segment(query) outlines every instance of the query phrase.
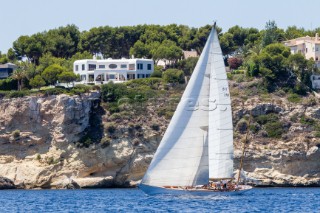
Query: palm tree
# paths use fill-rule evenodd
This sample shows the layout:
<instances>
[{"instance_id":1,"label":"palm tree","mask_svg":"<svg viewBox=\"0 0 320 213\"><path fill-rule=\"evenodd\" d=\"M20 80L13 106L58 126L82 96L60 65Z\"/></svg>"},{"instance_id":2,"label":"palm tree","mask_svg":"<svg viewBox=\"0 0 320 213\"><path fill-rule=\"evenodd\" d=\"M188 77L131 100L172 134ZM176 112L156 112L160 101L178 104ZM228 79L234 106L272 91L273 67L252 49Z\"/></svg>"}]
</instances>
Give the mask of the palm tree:
<instances>
[{"instance_id":1,"label":"palm tree","mask_svg":"<svg viewBox=\"0 0 320 213\"><path fill-rule=\"evenodd\" d=\"M11 77L16 80L17 80L18 84L18 90L20 91L22 88L22 80L26 77L26 73L24 67L18 67L13 73Z\"/></svg>"},{"instance_id":2,"label":"palm tree","mask_svg":"<svg viewBox=\"0 0 320 213\"><path fill-rule=\"evenodd\" d=\"M249 51L251 55L259 56L263 48L262 45L256 44L256 45L252 47Z\"/></svg>"}]
</instances>

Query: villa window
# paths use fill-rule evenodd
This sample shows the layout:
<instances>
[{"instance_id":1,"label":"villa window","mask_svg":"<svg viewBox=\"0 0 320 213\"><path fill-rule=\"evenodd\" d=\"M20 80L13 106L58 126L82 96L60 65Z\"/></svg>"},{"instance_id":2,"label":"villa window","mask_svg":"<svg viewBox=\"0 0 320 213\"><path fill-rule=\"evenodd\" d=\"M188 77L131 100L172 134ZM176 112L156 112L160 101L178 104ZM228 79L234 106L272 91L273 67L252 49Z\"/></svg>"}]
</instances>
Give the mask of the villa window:
<instances>
[{"instance_id":1,"label":"villa window","mask_svg":"<svg viewBox=\"0 0 320 213\"><path fill-rule=\"evenodd\" d=\"M85 64L82 64L82 70L85 70Z\"/></svg>"},{"instance_id":2,"label":"villa window","mask_svg":"<svg viewBox=\"0 0 320 213\"><path fill-rule=\"evenodd\" d=\"M316 59L317 62L319 60L317 56Z\"/></svg>"},{"instance_id":3,"label":"villa window","mask_svg":"<svg viewBox=\"0 0 320 213\"><path fill-rule=\"evenodd\" d=\"M95 70L96 69L96 65L94 64L90 64L88 65L89 67L89 71Z\"/></svg>"},{"instance_id":4,"label":"villa window","mask_svg":"<svg viewBox=\"0 0 320 213\"><path fill-rule=\"evenodd\" d=\"M104 69L105 67L105 65L99 65L99 69Z\"/></svg>"},{"instance_id":5,"label":"villa window","mask_svg":"<svg viewBox=\"0 0 320 213\"><path fill-rule=\"evenodd\" d=\"M153 65L149 64L147 66L147 70L151 70L152 66Z\"/></svg>"},{"instance_id":6,"label":"villa window","mask_svg":"<svg viewBox=\"0 0 320 213\"><path fill-rule=\"evenodd\" d=\"M129 64L129 70L135 70L135 64Z\"/></svg>"},{"instance_id":7,"label":"villa window","mask_svg":"<svg viewBox=\"0 0 320 213\"><path fill-rule=\"evenodd\" d=\"M126 67L127 69L127 65L125 64L121 64L121 68L125 69Z\"/></svg>"},{"instance_id":8,"label":"villa window","mask_svg":"<svg viewBox=\"0 0 320 213\"><path fill-rule=\"evenodd\" d=\"M143 70L143 64L139 63L137 65L137 69L139 70Z\"/></svg>"},{"instance_id":9,"label":"villa window","mask_svg":"<svg viewBox=\"0 0 320 213\"><path fill-rule=\"evenodd\" d=\"M146 74L146 78L149 78L150 76L150 74Z\"/></svg>"},{"instance_id":10,"label":"villa window","mask_svg":"<svg viewBox=\"0 0 320 213\"><path fill-rule=\"evenodd\" d=\"M79 67L79 65L75 65L75 71L78 71Z\"/></svg>"},{"instance_id":11,"label":"villa window","mask_svg":"<svg viewBox=\"0 0 320 213\"><path fill-rule=\"evenodd\" d=\"M316 52L320 51L319 50L317 46L316 48Z\"/></svg>"},{"instance_id":12,"label":"villa window","mask_svg":"<svg viewBox=\"0 0 320 213\"><path fill-rule=\"evenodd\" d=\"M306 54L308 52L308 48L306 48Z\"/></svg>"},{"instance_id":13,"label":"villa window","mask_svg":"<svg viewBox=\"0 0 320 213\"><path fill-rule=\"evenodd\" d=\"M117 66L116 64L110 64L109 67L110 69L114 69L118 67Z\"/></svg>"}]
</instances>

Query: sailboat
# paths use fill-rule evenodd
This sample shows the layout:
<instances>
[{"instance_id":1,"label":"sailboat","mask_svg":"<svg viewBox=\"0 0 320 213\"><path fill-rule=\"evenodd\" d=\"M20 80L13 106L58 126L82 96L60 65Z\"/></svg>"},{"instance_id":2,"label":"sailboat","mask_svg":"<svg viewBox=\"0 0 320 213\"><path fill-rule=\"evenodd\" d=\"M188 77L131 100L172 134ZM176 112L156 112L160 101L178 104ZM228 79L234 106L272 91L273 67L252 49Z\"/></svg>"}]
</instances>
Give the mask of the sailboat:
<instances>
[{"instance_id":1,"label":"sailboat","mask_svg":"<svg viewBox=\"0 0 320 213\"><path fill-rule=\"evenodd\" d=\"M251 186L241 185L234 185L234 190L223 190L218 187L210 187L215 183L220 186L221 182L231 184L233 177L233 130L231 102L225 66L216 28L214 23L204 48L186 88L168 127L146 172L139 186L144 192L151 195L156 194L180 194L191 193L199 195L206 194L211 194L240 193L251 189Z\"/></svg>"}]
</instances>

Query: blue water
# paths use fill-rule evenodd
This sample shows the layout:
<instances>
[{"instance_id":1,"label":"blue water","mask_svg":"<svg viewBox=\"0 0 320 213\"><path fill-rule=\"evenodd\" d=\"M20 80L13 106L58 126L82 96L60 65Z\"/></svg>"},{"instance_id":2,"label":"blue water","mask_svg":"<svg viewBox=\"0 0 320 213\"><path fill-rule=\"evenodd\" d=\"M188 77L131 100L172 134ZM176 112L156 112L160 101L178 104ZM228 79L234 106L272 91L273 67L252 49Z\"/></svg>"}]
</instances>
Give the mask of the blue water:
<instances>
[{"instance_id":1,"label":"blue water","mask_svg":"<svg viewBox=\"0 0 320 213\"><path fill-rule=\"evenodd\" d=\"M181 196L148 196L137 189L116 189L84 190L6 190L0 191L0 212L99 212L238 212L307 212L320 212L320 188L258 188L250 191L243 195L228 197L203 197Z\"/></svg>"}]
</instances>

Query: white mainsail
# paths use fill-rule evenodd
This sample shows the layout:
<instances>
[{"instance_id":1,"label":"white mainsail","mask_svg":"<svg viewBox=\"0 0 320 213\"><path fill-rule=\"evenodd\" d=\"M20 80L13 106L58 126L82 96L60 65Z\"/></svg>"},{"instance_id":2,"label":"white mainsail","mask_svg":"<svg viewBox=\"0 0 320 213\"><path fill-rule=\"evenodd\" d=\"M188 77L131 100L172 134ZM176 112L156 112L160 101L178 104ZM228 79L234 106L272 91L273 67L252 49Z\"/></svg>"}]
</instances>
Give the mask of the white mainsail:
<instances>
[{"instance_id":1,"label":"white mainsail","mask_svg":"<svg viewBox=\"0 0 320 213\"><path fill-rule=\"evenodd\" d=\"M223 170L213 162L213 166L218 170L211 173L211 161L215 159L229 167L230 165L223 160L220 156L221 152L225 151L229 153L229 145L222 145L219 143L224 142L223 136L229 136L232 125L231 117L226 112L231 112L230 103L230 98L224 96L225 94L217 91L225 87L226 80L225 68L222 59L222 65L221 62L222 55L216 31L213 27L197 64L169 125L150 165L142 181L142 184L154 186L186 186L207 184L212 174L218 177L225 176L225 174L220 174ZM218 157L208 158L208 150L209 154L218 154ZM224 112L222 107L228 107ZM220 148L213 149L213 145ZM213 137L209 134L218 134ZM216 122L215 126L210 122ZM217 81L221 78L224 81ZM217 55L221 53L221 58ZM228 146L228 151L224 148ZM232 139L231 141L231 148L232 150ZM216 103L218 110L215 108ZM229 144L230 141L226 140Z\"/></svg>"},{"instance_id":2,"label":"white mainsail","mask_svg":"<svg viewBox=\"0 0 320 213\"><path fill-rule=\"evenodd\" d=\"M233 132L232 113L230 96L226 72L222 53L217 34L215 31L213 42L213 48L211 53L213 56L213 63L210 81L210 97L209 126L209 140L208 144L209 164L209 179L216 179L233 178Z\"/></svg>"}]
</instances>

